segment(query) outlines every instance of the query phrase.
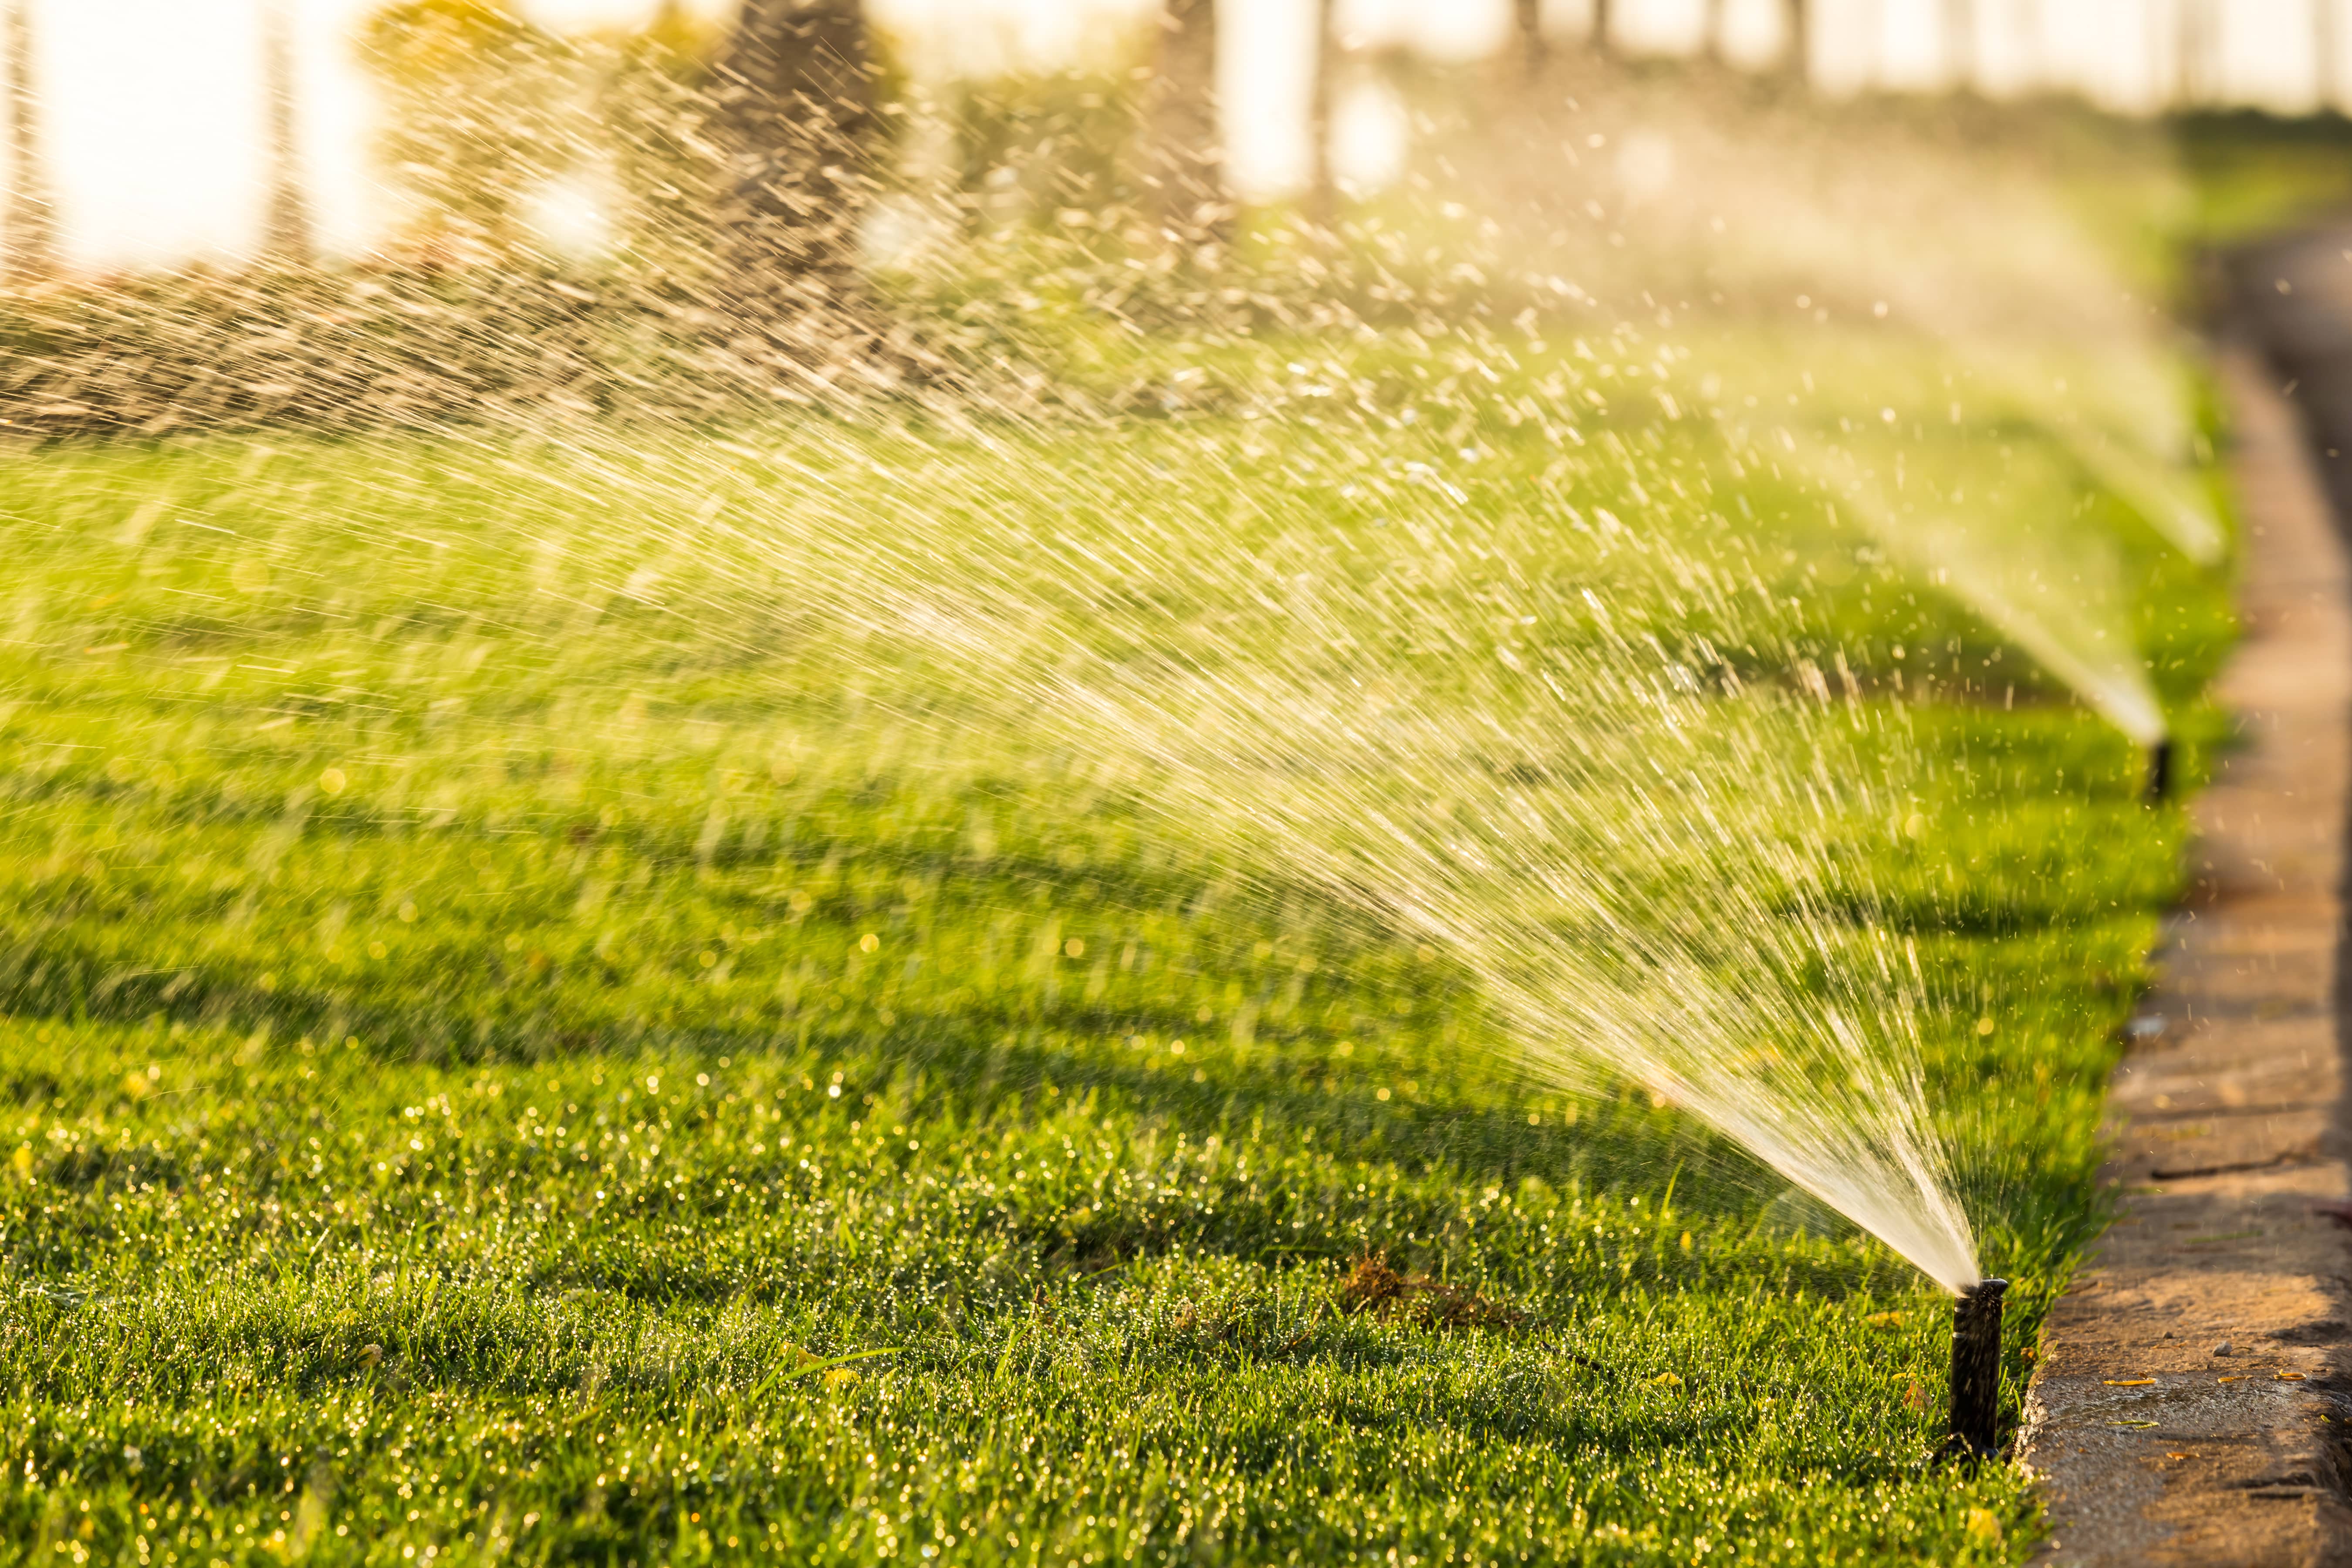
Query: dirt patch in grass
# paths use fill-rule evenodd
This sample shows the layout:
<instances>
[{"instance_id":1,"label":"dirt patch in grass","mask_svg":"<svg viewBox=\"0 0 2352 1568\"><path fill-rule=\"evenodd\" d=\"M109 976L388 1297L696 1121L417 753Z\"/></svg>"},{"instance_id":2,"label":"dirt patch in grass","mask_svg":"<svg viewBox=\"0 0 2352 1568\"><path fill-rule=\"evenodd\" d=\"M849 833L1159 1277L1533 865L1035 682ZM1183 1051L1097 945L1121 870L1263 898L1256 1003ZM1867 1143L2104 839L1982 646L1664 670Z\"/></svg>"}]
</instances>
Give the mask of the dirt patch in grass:
<instances>
[{"instance_id":1,"label":"dirt patch in grass","mask_svg":"<svg viewBox=\"0 0 2352 1568\"><path fill-rule=\"evenodd\" d=\"M1389 1264L1384 1254L1367 1253L1355 1260L1335 1291L1335 1301L1342 1314L1369 1313L1444 1329L1484 1328L1509 1330L1524 1327L1531 1320L1526 1312L1426 1276L1402 1274Z\"/></svg>"}]
</instances>

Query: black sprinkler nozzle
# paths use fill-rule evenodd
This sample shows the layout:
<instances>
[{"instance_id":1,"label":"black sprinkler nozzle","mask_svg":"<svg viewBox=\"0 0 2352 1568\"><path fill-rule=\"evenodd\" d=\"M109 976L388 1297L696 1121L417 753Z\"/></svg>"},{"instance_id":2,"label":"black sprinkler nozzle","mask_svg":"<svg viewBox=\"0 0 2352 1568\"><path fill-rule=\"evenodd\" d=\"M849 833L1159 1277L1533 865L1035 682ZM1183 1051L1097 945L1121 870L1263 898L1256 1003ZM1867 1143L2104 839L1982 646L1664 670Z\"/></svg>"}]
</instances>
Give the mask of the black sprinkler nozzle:
<instances>
[{"instance_id":1,"label":"black sprinkler nozzle","mask_svg":"<svg viewBox=\"0 0 2352 1568\"><path fill-rule=\"evenodd\" d=\"M1949 1436L1945 1451L1972 1458L1992 1456L1996 1447L2004 1294L2009 1281L1988 1278L1965 1290L1955 1304L1950 1371Z\"/></svg>"},{"instance_id":2,"label":"black sprinkler nozzle","mask_svg":"<svg viewBox=\"0 0 2352 1568\"><path fill-rule=\"evenodd\" d=\"M2145 802L2151 805L2162 805L2171 797L2173 786L2174 757L2174 741L2168 736L2156 742L2148 749L2145 792Z\"/></svg>"}]
</instances>

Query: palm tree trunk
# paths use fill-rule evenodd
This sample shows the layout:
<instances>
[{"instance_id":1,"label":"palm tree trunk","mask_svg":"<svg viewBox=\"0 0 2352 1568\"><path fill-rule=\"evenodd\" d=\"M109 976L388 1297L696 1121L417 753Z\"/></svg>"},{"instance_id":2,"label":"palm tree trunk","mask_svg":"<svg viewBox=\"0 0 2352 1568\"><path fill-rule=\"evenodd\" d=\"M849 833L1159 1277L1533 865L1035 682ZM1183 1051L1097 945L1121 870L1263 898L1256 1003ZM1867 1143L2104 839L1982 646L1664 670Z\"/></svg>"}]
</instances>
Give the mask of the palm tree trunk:
<instances>
[{"instance_id":1,"label":"palm tree trunk","mask_svg":"<svg viewBox=\"0 0 2352 1568\"><path fill-rule=\"evenodd\" d=\"M263 252L268 259L289 266L306 266L312 258L312 226L301 176L291 16L283 2L268 5L263 16L263 73L268 111L269 195L263 240Z\"/></svg>"},{"instance_id":2,"label":"palm tree trunk","mask_svg":"<svg viewBox=\"0 0 2352 1568\"><path fill-rule=\"evenodd\" d=\"M1790 70L1799 84L1809 82L1811 76L1812 38L1810 0L1788 0L1788 19L1790 30L1787 58Z\"/></svg>"},{"instance_id":3,"label":"palm tree trunk","mask_svg":"<svg viewBox=\"0 0 2352 1568\"><path fill-rule=\"evenodd\" d=\"M1147 175L1156 216L1166 231L1182 240L1222 239L1229 231L1232 216L1216 98L1217 24L1216 0L1166 0L1149 112L1151 164Z\"/></svg>"},{"instance_id":4,"label":"palm tree trunk","mask_svg":"<svg viewBox=\"0 0 2352 1568\"><path fill-rule=\"evenodd\" d=\"M2183 101L2190 107L2201 107L2218 101L2221 92L2218 56L2221 41L2219 6L2211 0L2182 0L2180 15L2181 29L2180 89Z\"/></svg>"},{"instance_id":5,"label":"palm tree trunk","mask_svg":"<svg viewBox=\"0 0 2352 1568\"><path fill-rule=\"evenodd\" d=\"M1965 91L1972 85L1976 73L1976 14L1973 0L1945 0L1943 17L1944 44L1948 79L1954 91Z\"/></svg>"},{"instance_id":6,"label":"palm tree trunk","mask_svg":"<svg viewBox=\"0 0 2352 1568\"><path fill-rule=\"evenodd\" d=\"M803 310L845 300L857 291L857 234L873 189L869 143L876 117L868 34L861 0L745 0L716 71L721 120L735 177L724 198L726 266L740 308Z\"/></svg>"},{"instance_id":7,"label":"palm tree trunk","mask_svg":"<svg viewBox=\"0 0 2352 1568\"><path fill-rule=\"evenodd\" d=\"M1318 231L1329 232L1337 222L1338 193L1332 157L1332 107L1335 91L1339 46L1335 26L1337 0L1313 0L1316 16L1315 48L1309 111L1310 163L1307 216Z\"/></svg>"},{"instance_id":8,"label":"palm tree trunk","mask_svg":"<svg viewBox=\"0 0 2352 1568\"><path fill-rule=\"evenodd\" d=\"M1518 56L1530 80L1540 76L1548 60L1549 44L1544 26L1543 0L1513 0L1516 37Z\"/></svg>"},{"instance_id":9,"label":"palm tree trunk","mask_svg":"<svg viewBox=\"0 0 2352 1568\"><path fill-rule=\"evenodd\" d=\"M5 273L11 281L26 281L52 275L57 266L55 214L47 177L35 74L31 0L0 0L5 5L5 36L0 36L0 68L5 70L10 175L5 228L0 230Z\"/></svg>"},{"instance_id":10,"label":"palm tree trunk","mask_svg":"<svg viewBox=\"0 0 2352 1568\"><path fill-rule=\"evenodd\" d=\"M2341 18L2338 0L2314 0L2315 95L2317 111L2323 114L2337 112L2343 109L2343 82L2340 52L2342 47Z\"/></svg>"}]
</instances>

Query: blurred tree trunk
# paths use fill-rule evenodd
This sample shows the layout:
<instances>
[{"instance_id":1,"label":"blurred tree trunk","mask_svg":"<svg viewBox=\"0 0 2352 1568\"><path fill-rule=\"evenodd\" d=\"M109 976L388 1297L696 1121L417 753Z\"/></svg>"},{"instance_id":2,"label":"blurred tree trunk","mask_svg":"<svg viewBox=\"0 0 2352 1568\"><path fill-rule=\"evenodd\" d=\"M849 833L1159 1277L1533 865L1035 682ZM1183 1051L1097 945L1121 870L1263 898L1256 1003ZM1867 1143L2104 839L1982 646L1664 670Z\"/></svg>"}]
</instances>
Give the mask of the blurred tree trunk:
<instances>
[{"instance_id":1,"label":"blurred tree trunk","mask_svg":"<svg viewBox=\"0 0 2352 1568\"><path fill-rule=\"evenodd\" d=\"M1541 75L1548 59L1549 43L1544 26L1544 0L1513 0L1517 49L1528 78L1532 80Z\"/></svg>"},{"instance_id":2,"label":"blurred tree trunk","mask_svg":"<svg viewBox=\"0 0 2352 1568\"><path fill-rule=\"evenodd\" d=\"M2319 113L2339 112L2343 106L2343 69L2340 53L2342 47L2342 19L2340 0L2314 0L2315 95Z\"/></svg>"},{"instance_id":3,"label":"blurred tree trunk","mask_svg":"<svg viewBox=\"0 0 2352 1568\"><path fill-rule=\"evenodd\" d=\"M1149 174L1155 213L1164 228L1180 238L1196 241L1226 237L1234 216L1227 187L1216 97L1216 0L1166 0L1148 116L1151 154Z\"/></svg>"},{"instance_id":4,"label":"blurred tree trunk","mask_svg":"<svg viewBox=\"0 0 2352 1568\"><path fill-rule=\"evenodd\" d=\"M55 218L42 144L29 0L0 0L5 6L5 28L0 28L0 71L5 71L10 177L4 229L0 229L1 262L10 281L26 281L48 276L57 269Z\"/></svg>"},{"instance_id":5,"label":"blurred tree trunk","mask_svg":"<svg viewBox=\"0 0 2352 1568\"><path fill-rule=\"evenodd\" d=\"M1943 16L1944 45L1948 79L1954 91L1966 91L1974 84L1976 74L1976 9L1972 0L1945 0Z\"/></svg>"},{"instance_id":6,"label":"blurred tree trunk","mask_svg":"<svg viewBox=\"0 0 2352 1568\"><path fill-rule=\"evenodd\" d=\"M1811 19L1810 0L1789 0L1788 18L1789 22L1788 63L1790 69L1800 85L1810 80L1811 44Z\"/></svg>"},{"instance_id":7,"label":"blurred tree trunk","mask_svg":"<svg viewBox=\"0 0 2352 1568\"><path fill-rule=\"evenodd\" d=\"M1313 0L1316 23L1309 120L1310 163L1307 216L1317 229L1328 232L1337 222L1338 193L1332 157L1332 111L1339 47L1335 27L1337 0Z\"/></svg>"},{"instance_id":8,"label":"blurred tree trunk","mask_svg":"<svg viewBox=\"0 0 2352 1568\"><path fill-rule=\"evenodd\" d=\"M720 121L735 178L723 198L723 261L738 310L798 313L856 295L859 226L873 192L869 143L877 120L868 34L861 0L745 0L716 69Z\"/></svg>"},{"instance_id":9,"label":"blurred tree trunk","mask_svg":"<svg viewBox=\"0 0 2352 1568\"><path fill-rule=\"evenodd\" d=\"M1612 0L1592 0L1591 15L1591 26L1590 37L1592 47L1598 51L1607 53L1612 47L1613 24Z\"/></svg>"},{"instance_id":10,"label":"blurred tree trunk","mask_svg":"<svg viewBox=\"0 0 2352 1568\"><path fill-rule=\"evenodd\" d=\"M2186 106L2203 106L2219 99L2218 55L2221 43L2221 15L2217 0L2184 0L2178 14L2180 25L2179 55L2179 98Z\"/></svg>"},{"instance_id":11,"label":"blurred tree trunk","mask_svg":"<svg viewBox=\"0 0 2352 1568\"><path fill-rule=\"evenodd\" d=\"M267 258L289 266L303 266L312 259L312 226L302 179L297 121L297 95L291 14L282 0L266 6L263 17L263 72L268 111L269 187L262 248Z\"/></svg>"}]
</instances>

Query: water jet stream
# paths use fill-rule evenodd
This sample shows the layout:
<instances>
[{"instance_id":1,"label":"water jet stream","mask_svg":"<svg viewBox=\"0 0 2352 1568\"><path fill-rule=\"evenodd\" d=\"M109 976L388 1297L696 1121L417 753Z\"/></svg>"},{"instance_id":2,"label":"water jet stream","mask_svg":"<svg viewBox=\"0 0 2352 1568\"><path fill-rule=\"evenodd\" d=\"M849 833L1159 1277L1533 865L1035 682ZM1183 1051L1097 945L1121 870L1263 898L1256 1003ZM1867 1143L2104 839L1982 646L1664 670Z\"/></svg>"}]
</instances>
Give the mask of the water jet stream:
<instances>
[{"instance_id":1,"label":"water jet stream","mask_svg":"<svg viewBox=\"0 0 2352 1568\"><path fill-rule=\"evenodd\" d=\"M1925 505L1900 500L1883 472L1902 464L1900 454L1877 454L1874 468L1852 450L1815 441L1794 441L1800 461L1814 480L1918 576L1951 595L2022 649L2139 746L2151 749L2166 740L2169 729L2136 646L2131 626L2118 605L2117 571L2111 553L2076 531L2063 539L2023 518L1993 539L1983 523L1965 523L1931 497ZM1981 507L1979 513L1999 515L1997 508Z\"/></svg>"},{"instance_id":2,"label":"water jet stream","mask_svg":"<svg viewBox=\"0 0 2352 1568\"><path fill-rule=\"evenodd\" d=\"M1885 805L1906 794L1900 713L1832 699L1819 678L1798 690L1746 685L1710 646L1675 647L1634 608L1597 593L1570 516L1466 511L1445 487L1423 487L1427 505L1364 539L1286 528L1255 540L1148 510L1113 543L1024 537L944 559L917 535L898 542L866 520L805 514L747 531L767 580L789 580L880 668L916 658L957 694L906 716L935 730L1044 737L1127 779L1138 802L1181 823L1211 826L1263 883L1304 882L1456 955L1513 1027L1523 1069L1556 1087L1588 1092L1629 1080L1706 1122L1957 1292L1980 1274L1921 1075L1919 1020L1932 1006L1919 964L1835 853L1839 832L1885 831ZM1759 636L1731 567L1635 534L1642 570L1678 583L1732 635ZM1137 475L1095 480L1149 495Z\"/></svg>"}]
</instances>

